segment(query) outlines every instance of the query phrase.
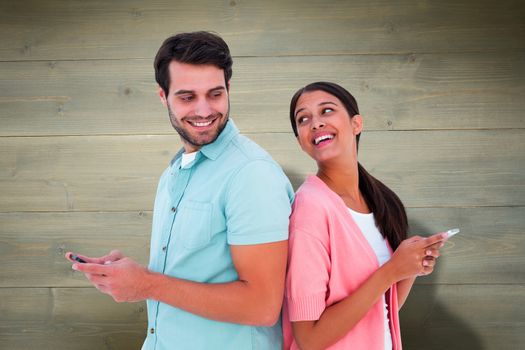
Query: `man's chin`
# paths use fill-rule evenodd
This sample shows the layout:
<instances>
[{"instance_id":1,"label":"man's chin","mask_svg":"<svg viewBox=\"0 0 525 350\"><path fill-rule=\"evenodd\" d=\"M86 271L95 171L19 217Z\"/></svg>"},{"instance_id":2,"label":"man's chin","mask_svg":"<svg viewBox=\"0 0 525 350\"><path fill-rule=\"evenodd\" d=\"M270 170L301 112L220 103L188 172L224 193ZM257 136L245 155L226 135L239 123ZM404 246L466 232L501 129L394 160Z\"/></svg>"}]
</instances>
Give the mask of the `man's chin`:
<instances>
[{"instance_id":1,"label":"man's chin","mask_svg":"<svg viewBox=\"0 0 525 350\"><path fill-rule=\"evenodd\" d=\"M193 146L200 147L207 145L214 142L218 137L219 135L216 130L212 133L201 135L194 136L189 140L185 140L190 142Z\"/></svg>"},{"instance_id":2,"label":"man's chin","mask_svg":"<svg viewBox=\"0 0 525 350\"><path fill-rule=\"evenodd\" d=\"M202 138L197 140L198 146L201 147L212 143L217 140L218 136L217 134L216 136L208 138Z\"/></svg>"}]
</instances>

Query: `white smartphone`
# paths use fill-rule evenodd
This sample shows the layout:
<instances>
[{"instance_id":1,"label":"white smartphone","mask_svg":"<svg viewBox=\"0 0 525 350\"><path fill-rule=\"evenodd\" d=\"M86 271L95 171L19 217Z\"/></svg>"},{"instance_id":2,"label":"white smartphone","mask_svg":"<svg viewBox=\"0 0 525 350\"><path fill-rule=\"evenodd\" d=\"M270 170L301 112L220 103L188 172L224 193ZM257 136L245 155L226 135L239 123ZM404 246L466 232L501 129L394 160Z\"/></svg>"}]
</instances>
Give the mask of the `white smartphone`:
<instances>
[{"instance_id":1,"label":"white smartphone","mask_svg":"<svg viewBox=\"0 0 525 350\"><path fill-rule=\"evenodd\" d=\"M448 229L450 230L446 231L447 235L447 239L448 239L457 234L461 231L460 230L459 228L454 228L452 229Z\"/></svg>"}]
</instances>

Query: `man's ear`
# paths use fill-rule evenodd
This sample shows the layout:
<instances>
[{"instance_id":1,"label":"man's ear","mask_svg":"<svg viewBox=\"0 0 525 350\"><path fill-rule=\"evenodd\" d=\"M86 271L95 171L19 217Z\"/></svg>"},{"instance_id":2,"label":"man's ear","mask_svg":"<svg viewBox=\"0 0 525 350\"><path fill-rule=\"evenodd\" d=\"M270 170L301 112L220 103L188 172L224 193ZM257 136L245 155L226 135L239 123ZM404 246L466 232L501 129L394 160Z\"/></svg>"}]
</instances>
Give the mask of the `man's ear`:
<instances>
[{"instance_id":1,"label":"man's ear","mask_svg":"<svg viewBox=\"0 0 525 350\"><path fill-rule=\"evenodd\" d=\"M159 85L158 90L158 92L161 102L164 106L165 107L167 107L167 96L166 96L164 91Z\"/></svg>"},{"instance_id":2,"label":"man's ear","mask_svg":"<svg viewBox=\"0 0 525 350\"><path fill-rule=\"evenodd\" d=\"M362 116L358 114L356 114L351 118L351 122L353 129L354 136L355 135L357 135L361 133L363 127L363 123Z\"/></svg>"}]
</instances>

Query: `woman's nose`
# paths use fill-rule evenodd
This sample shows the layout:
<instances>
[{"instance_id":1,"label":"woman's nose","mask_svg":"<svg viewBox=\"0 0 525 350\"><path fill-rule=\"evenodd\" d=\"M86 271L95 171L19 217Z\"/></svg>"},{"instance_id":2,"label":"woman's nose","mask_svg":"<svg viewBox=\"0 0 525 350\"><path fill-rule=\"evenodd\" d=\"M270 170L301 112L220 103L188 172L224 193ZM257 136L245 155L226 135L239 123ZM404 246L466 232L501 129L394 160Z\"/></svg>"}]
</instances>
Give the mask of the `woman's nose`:
<instances>
[{"instance_id":1,"label":"woman's nose","mask_svg":"<svg viewBox=\"0 0 525 350\"><path fill-rule=\"evenodd\" d=\"M321 128L325 126L325 124L320 118L316 117L314 117L312 121L311 127L313 131L314 130Z\"/></svg>"}]
</instances>

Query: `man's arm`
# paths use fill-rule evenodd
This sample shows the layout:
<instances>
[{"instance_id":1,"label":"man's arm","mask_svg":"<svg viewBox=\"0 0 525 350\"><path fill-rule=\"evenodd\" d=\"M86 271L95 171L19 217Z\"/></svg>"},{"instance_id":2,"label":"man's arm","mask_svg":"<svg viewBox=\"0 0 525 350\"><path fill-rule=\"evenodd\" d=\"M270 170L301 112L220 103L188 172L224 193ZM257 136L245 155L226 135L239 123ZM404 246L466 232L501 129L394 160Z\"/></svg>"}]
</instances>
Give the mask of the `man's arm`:
<instances>
[{"instance_id":1,"label":"man's arm","mask_svg":"<svg viewBox=\"0 0 525 350\"><path fill-rule=\"evenodd\" d=\"M283 299L287 252L287 240L263 244L230 246L233 261L239 277L237 281L226 283L201 283L180 279L149 271L129 258L124 258L108 265L88 264L74 264L74 269L85 273L87 278L102 292L110 295L117 301L140 301L146 299L153 299L173 306L203 317L219 321L260 326L271 326L278 320Z\"/></svg>"}]
</instances>

